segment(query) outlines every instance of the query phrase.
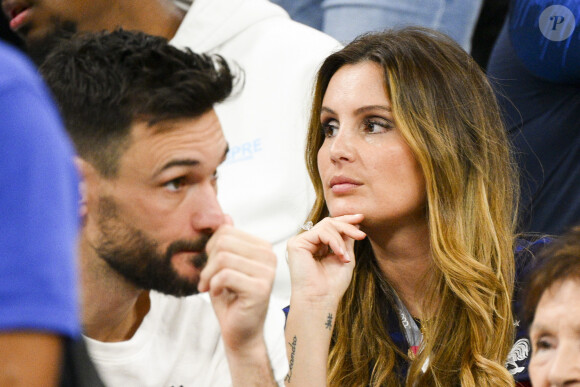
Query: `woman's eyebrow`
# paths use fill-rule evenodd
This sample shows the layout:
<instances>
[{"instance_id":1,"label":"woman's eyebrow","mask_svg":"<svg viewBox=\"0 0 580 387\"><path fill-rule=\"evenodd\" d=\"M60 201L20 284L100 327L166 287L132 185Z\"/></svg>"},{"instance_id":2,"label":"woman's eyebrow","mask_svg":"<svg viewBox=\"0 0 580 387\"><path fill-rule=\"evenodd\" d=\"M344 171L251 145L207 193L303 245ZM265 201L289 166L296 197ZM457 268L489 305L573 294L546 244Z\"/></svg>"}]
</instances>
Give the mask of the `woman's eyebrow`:
<instances>
[{"instance_id":1,"label":"woman's eyebrow","mask_svg":"<svg viewBox=\"0 0 580 387\"><path fill-rule=\"evenodd\" d=\"M390 113L392 112L392 110L390 106L382 105L370 105L368 106L364 106L359 108L355 110L355 114L358 114L374 110L383 110ZM321 108L321 112L327 112L332 114L336 114L336 112L328 107L322 106Z\"/></svg>"},{"instance_id":2,"label":"woman's eyebrow","mask_svg":"<svg viewBox=\"0 0 580 387\"><path fill-rule=\"evenodd\" d=\"M392 110L390 106L382 105L371 105L367 106L364 106L357 109L355 111L356 114L364 113L365 112L375 110L383 110L390 113L392 112Z\"/></svg>"}]
</instances>

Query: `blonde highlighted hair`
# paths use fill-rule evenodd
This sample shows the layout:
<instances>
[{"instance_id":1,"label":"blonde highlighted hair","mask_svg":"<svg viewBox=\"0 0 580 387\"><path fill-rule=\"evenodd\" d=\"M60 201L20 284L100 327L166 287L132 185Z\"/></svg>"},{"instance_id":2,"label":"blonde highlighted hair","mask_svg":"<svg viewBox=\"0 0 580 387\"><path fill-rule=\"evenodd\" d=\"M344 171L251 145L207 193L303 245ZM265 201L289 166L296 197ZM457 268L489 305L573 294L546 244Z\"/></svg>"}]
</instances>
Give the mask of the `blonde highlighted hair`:
<instances>
[{"instance_id":1,"label":"blonde highlighted hair","mask_svg":"<svg viewBox=\"0 0 580 387\"><path fill-rule=\"evenodd\" d=\"M511 305L514 277L514 256L513 252L517 190L516 172L494 94L481 69L457 44L442 34L422 28L407 28L400 30L364 35L327 58L318 73L307 142L306 163L318 197L308 219L315 223L328 215L317 164L317 153L324 140L320 120L321 103L330 79L341 66L373 61L383 68L385 90L390 101L396 126L413 152L425 175L427 198L426 220L429 228L432 268L424 291L423 310L435 311L423 317L424 347L410 366L406 379L398 377L399 359L408 359L391 340L388 330L389 313L394 313L392 295L380 289L386 280L380 272L368 241L357 242L355 248L357 263L352 281L339 306L328 362L328 385L333 386L495 386L514 386L513 378L504 366L514 335ZM424 374L421 369L428 358L429 364Z\"/></svg>"}]
</instances>

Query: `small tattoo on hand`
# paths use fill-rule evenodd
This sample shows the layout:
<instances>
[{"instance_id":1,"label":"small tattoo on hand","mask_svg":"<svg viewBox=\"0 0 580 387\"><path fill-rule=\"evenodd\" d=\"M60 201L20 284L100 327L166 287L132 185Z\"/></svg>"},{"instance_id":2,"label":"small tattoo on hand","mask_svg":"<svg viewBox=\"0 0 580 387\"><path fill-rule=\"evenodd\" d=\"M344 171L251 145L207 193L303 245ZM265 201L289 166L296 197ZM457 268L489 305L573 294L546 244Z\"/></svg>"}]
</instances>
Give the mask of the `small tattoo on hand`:
<instances>
[{"instance_id":1,"label":"small tattoo on hand","mask_svg":"<svg viewBox=\"0 0 580 387\"><path fill-rule=\"evenodd\" d=\"M326 328L326 329L331 330L332 328L332 322L333 316L330 312L327 317L327 320L325 324Z\"/></svg>"}]
</instances>

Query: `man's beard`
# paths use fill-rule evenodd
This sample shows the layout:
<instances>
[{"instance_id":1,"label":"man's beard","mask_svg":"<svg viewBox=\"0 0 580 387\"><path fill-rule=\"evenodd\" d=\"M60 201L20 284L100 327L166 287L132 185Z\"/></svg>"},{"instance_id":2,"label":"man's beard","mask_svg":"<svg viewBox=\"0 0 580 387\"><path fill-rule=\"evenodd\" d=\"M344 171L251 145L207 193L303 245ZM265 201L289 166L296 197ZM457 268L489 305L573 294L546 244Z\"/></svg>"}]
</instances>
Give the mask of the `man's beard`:
<instances>
[{"instance_id":1,"label":"man's beard","mask_svg":"<svg viewBox=\"0 0 580 387\"><path fill-rule=\"evenodd\" d=\"M72 21L63 21L59 19L53 18L52 21L53 30L41 38L25 38L26 44L26 51L29 56L37 66L41 65L49 54L64 40L70 39L78 32L77 23ZM28 34L28 31L24 30L20 33L25 36Z\"/></svg>"},{"instance_id":2,"label":"man's beard","mask_svg":"<svg viewBox=\"0 0 580 387\"><path fill-rule=\"evenodd\" d=\"M101 235L95 250L99 257L106 261L109 266L134 285L145 290L155 290L165 294L181 297L199 293L197 287L199 280L199 273L193 278L185 278L179 275L172 265L171 259L175 253L184 252L203 251L197 254L191 263L201 272L207 260L207 256L204 250L210 235L204 235L196 240L178 240L171 243L164 254L158 252L158 243L143 232L127 224L119 217L117 205L111 197L104 197L99 200L99 214L98 223Z\"/></svg>"}]
</instances>

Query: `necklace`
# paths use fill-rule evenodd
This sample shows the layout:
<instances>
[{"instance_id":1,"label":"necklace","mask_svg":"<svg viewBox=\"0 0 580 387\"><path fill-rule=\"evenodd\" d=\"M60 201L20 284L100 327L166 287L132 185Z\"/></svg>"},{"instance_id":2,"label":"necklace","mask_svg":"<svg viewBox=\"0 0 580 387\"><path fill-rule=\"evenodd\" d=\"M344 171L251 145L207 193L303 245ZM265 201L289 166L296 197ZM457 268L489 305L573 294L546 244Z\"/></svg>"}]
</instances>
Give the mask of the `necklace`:
<instances>
[{"instance_id":1,"label":"necklace","mask_svg":"<svg viewBox=\"0 0 580 387\"><path fill-rule=\"evenodd\" d=\"M423 338L423 334L408 310L400 299L396 292L386 281L382 276L377 267L373 266L379 279L378 282L382 292L386 295L392 294L395 301L395 306L397 310L399 318L403 327L405 337L409 346L408 355L409 359L412 361L416 358L419 351L420 351ZM423 374L427 371L430 361L428 356L420 369Z\"/></svg>"},{"instance_id":2,"label":"necklace","mask_svg":"<svg viewBox=\"0 0 580 387\"><path fill-rule=\"evenodd\" d=\"M411 360L415 359L416 356L420 348L421 343L423 339L423 335L415 320L410 313L395 291L393 290L394 295L397 309L401 323L403 327L405 337L409 346L408 355Z\"/></svg>"}]
</instances>

